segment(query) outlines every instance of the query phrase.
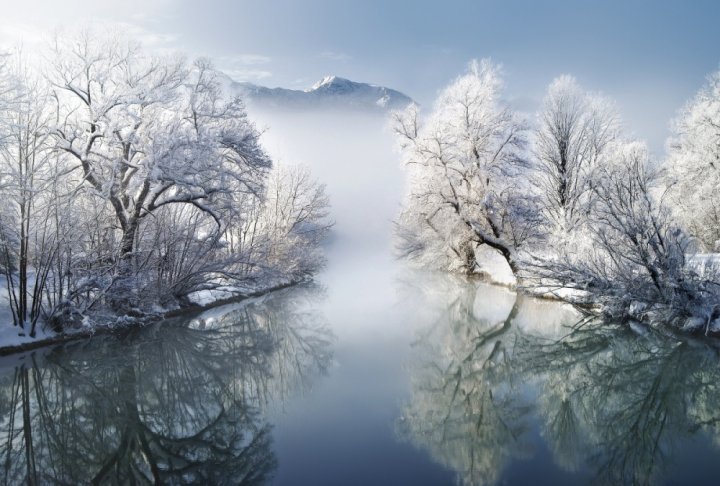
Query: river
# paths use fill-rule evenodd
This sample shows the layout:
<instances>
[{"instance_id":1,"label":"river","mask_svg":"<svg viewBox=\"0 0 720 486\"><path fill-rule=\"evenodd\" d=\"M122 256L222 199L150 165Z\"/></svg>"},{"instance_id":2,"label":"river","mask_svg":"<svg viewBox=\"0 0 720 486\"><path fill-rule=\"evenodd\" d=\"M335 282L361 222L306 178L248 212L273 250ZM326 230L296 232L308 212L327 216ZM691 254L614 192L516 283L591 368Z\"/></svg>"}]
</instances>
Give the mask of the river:
<instances>
[{"instance_id":1,"label":"river","mask_svg":"<svg viewBox=\"0 0 720 486\"><path fill-rule=\"evenodd\" d=\"M204 484L530 484L542 477L545 484L624 483L715 484L718 476L720 375L717 352L706 344L589 325L562 339L578 319L572 310L556 303L518 296L503 288L441 275L398 269L387 282L359 267L348 269L342 286L328 270L319 285L303 286L117 336L106 336L6 359L0 375L0 451L4 484L18 484L29 477L40 483L66 484L154 482Z\"/></svg>"}]
</instances>

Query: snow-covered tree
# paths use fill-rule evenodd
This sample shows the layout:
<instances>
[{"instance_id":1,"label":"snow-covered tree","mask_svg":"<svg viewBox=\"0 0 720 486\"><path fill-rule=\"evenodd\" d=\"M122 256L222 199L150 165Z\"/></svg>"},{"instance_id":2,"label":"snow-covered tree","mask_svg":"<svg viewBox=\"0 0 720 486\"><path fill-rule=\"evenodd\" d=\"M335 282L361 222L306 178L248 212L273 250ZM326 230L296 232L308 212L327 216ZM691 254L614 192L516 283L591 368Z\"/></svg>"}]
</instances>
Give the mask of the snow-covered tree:
<instances>
[{"instance_id":1,"label":"snow-covered tree","mask_svg":"<svg viewBox=\"0 0 720 486\"><path fill-rule=\"evenodd\" d=\"M699 240L710 251L720 251L720 201L717 196L720 191L720 70L709 76L706 84L686 106L682 108L672 126L673 133L667 144L668 157L665 163L668 175L669 192L676 214L691 234Z\"/></svg>"},{"instance_id":2,"label":"snow-covered tree","mask_svg":"<svg viewBox=\"0 0 720 486\"><path fill-rule=\"evenodd\" d=\"M542 195L542 211L552 230L567 233L580 227L586 219L592 199L593 178L603 154L619 134L619 117L612 102L602 96L584 91L572 76L565 75L557 78L549 86L539 118L539 125L535 134L534 153L537 165L534 181Z\"/></svg>"},{"instance_id":3,"label":"snow-covered tree","mask_svg":"<svg viewBox=\"0 0 720 486\"><path fill-rule=\"evenodd\" d=\"M704 272L690 261L690 239L678 226L665 202L654 197L660 184L660 174L652 165L645 145L638 142L615 143L608 155L610 162L598 168L594 190L595 200L590 223L591 251L579 254L567 252L535 264L535 275L540 277L542 286L555 281L561 287L582 290L588 304L601 304L606 314L618 318L632 317L660 320L684 327L691 323L706 330L720 315L720 284L716 274L710 270Z\"/></svg>"},{"instance_id":4,"label":"snow-covered tree","mask_svg":"<svg viewBox=\"0 0 720 486\"><path fill-rule=\"evenodd\" d=\"M527 165L523 150L526 142L524 124L501 100L502 84L498 67L487 60L471 63L469 71L451 83L440 95L431 114L425 119L421 118L415 105L395 115L395 130L400 141L404 162L409 174L409 190L398 223L399 247L403 254L427 264L452 270L474 271L476 267L476 251L481 244L497 251L507 262L515 275L519 276L520 266L518 252L536 234L538 218L527 176Z\"/></svg>"},{"instance_id":5,"label":"snow-covered tree","mask_svg":"<svg viewBox=\"0 0 720 486\"><path fill-rule=\"evenodd\" d=\"M48 107L51 102L48 88L26 65L22 52L9 57L8 68L13 89L3 90L6 106L1 120L3 137L0 147L0 190L4 203L0 216L1 258L5 267L16 271L6 272L6 286L14 323L22 328L29 327L28 331L31 336L35 336L35 328L43 309L43 300L47 291L52 268L60 243L51 220L54 207L59 201L49 194L62 168L53 159L48 133L48 124L52 114Z\"/></svg>"},{"instance_id":6,"label":"snow-covered tree","mask_svg":"<svg viewBox=\"0 0 720 486\"><path fill-rule=\"evenodd\" d=\"M315 181L307 168L300 166L276 165L269 175L265 194L258 216L246 219L246 223L227 236L247 252L261 252L263 263L292 278L298 278L311 275L323 265L324 258L319 250L319 246L326 236L332 224L329 219L329 202L324 186Z\"/></svg>"},{"instance_id":7,"label":"snow-covered tree","mask_svg":"<svg viewBox=\"0 0 720 486\"><path fill-rule=\"evenodd\" d=\"M308 169L302 167L278 165L269 172L262 198L249 194L237 194L234 203L235 211L227 216L216 245L208 245L208 239L196 237L213 229L196 212L188 208L166 208L162 218L153 223L154 232L147 243L151 246L156 242L160 243L162 257L158 262L158 278L164 283L159 287L172 288L175 298L183 298L199 290L230 291L234 289L243 291L264 282L272 285L284 282L305 280L319 270L325 262L320 246L331 226L328 213L329 203L324 187L313 179ZM174 239L169 236L181 231L189 232L190 236Z\"/></svg>"},{"instance_id":8,"label":"snow-covered tree","mask_svg":"<svg viewBox=\"0 0 720 486\"><path fill-rule=\"evenodd\" d=\"M15 325L31 324L30 335L41 317L57 331L79 323L86 314L142 314L157 307L188 304L203 291L226 290L222 297L308 279L324 262L319 246L329 228L328 201L322 185L314 181L306 169L277 169L271 174L271 161L259 143L259 133L248 118L242 100L223 91L222 79L208 60L200 59L191 64L180 58L147 56L138 45L116 38L87 33L56 39L41 76L24 67L21 56L3 56L0 68L0 195L6 203L0 207L0 261Z\"/></svg>"},{"instance_id":9,"label":"snow-covered tree","mask_svg":"<svg viewBox=\"0 0 720 486\"><path fill-rule=\"evenodd\" d=\"M203 225L199 234L183 236L191 238L201 236L213 246L220 241L228 214L238 211L234 203L240 192L260 197L266 172L272 164L259 145L258 133L247 118L241 100L224 98L215 72L207 61L199 60L191 68L181 59L152 58L145 55L133 44L110 38L97 38L87 34L57 41L54 64L49 76L57 97L59 125L54 131L58 149L65 152L75 163L95 196L108 201L114 213L119 231L115 270L110 285L122 303L132 287L139 291L136 276L149 257L138 248L144 222L168 206L187 206L215 223L214 227Z\"/></svg>"}]
</instances>

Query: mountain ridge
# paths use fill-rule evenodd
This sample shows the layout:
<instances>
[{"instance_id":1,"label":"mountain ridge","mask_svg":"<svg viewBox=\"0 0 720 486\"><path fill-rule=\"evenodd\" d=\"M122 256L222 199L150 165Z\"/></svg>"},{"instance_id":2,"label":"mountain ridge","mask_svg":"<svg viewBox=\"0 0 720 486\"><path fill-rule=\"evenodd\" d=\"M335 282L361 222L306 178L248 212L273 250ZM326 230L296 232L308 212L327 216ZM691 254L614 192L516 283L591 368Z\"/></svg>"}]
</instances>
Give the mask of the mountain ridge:
<instances>
[{"instance_id":1,"label":"mountain ridge","mask_svg":"<svg viewBox=\"0 0 720 486\"><path fill-rule=\"evenodd\" d=\"M300 109L317 108L340 108L367 111L386 111L396 109L401 109L414 102L412 98L399 91L382 86L354 81L334 75L324 77L310 88L303 90L298 90L286 88L271 88L247 82L237 82L229 79L228 87L233 92L246 99L249 104L261 107Z\"/></svg>"}]
</instances>

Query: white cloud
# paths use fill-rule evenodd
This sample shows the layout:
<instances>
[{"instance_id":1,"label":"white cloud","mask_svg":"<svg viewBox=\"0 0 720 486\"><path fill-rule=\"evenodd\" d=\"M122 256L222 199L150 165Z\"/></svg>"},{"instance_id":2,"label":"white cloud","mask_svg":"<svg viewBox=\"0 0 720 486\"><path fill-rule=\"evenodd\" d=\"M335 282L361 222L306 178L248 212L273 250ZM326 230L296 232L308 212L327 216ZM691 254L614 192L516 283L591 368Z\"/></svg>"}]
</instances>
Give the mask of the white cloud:
<instances>
[{"instance_id":1,"label":"white cloud","mask_svg":"<svg viewBox=\"0 0 720 486\"><path fill-rule=\"evenodd\" d=\"M21 45L25 48L33 49L41 44L46 38L46 34L44 30L29 24L14 23L10 24L4 23L0 25L0 47L5 50Z\"/></svg>"},{"instance_id":2,"label":"white cloud","mask_svg":"<svg viewBox=\"0 0 720 486\"><path fill-rule=\"evenodd\" d=\"M235 55L229 55L216 57L216 62L221 65L237 68L248 66L256 66L270 63L273 60L268 56L257 54L239 54Z\"/></svg>"},{"instance_id":3,"label":"white cloud","mask_svg":"<svg viewBox=\"0 0 720 486\"><path fill-rule=\"evenodd\" d=\"M173 50L178 40L177 34L159 32L150 30L135 23L127 22L112 22L100 21L97 23L93 23L95 29L99 25L105 24L108 28L122 33L125 37L139 41L145 48L152 50Z\"/></svg>"},{"instance_id":4,"label":"white cloud","mask_svg":"<svg viewBox=\"0 0 720 486\"><path fill-rule=\"evenodd\" d=\"M221 56L214 59L219 69L236 81L255 81L265 79L271 77L272 73L270 70L257 67L271 63L272 59L266 55L244 53L246 54L240 54L228 56Z\"/></svg>"},{"instance_id":5,"label":"white cloud","mask_svg":"<svg viewBox=\"0 0 720 486\"><path fill-rule=\"evenodd\" d=\"M95 18L73 25L56 24L51 27L44 27L38 24L30 24L10 22L0 22L0 48L6 49L20 45L25 49L29 51L43 48L46 42L50 41L55 33L74 34L81 30L86 29L93 33L100 35L107 33L116 33L125 38L139 41L147 50L162 53L175 52L178 36L171 33L152 31L138 24L125 21L113 21Z\"/></svg>"}]
</instances>

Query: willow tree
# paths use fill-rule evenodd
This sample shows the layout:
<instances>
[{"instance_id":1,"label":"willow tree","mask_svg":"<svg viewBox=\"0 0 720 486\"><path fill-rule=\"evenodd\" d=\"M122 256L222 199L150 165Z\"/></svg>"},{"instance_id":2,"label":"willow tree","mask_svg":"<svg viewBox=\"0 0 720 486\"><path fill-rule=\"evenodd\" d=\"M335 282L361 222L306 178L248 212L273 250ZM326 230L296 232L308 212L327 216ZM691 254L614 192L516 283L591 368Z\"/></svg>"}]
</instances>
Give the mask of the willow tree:
<instances>
[{"instance_id":1,"label":"willow tree","mask_svg":"<svg viewBox=\"0 0 720 486\"><path fill-rule=\"evenodd\" d=\"M401 251L407 256L435 266L472 272L476 269L478 247L485 246L492 248L506 260L516 277L520 274L519 250L536 235L537 219L527 175L527 159L523 156L526 143L526 128L518 117L501 99L502 83L498 66L487 60L471 63L469 70L454 81L440 94L430 115L422 119L416 105L395 116L395 129L401 144L403 159L410 177L409 189L398 224Z\"/></svg>"}]
</instances>

